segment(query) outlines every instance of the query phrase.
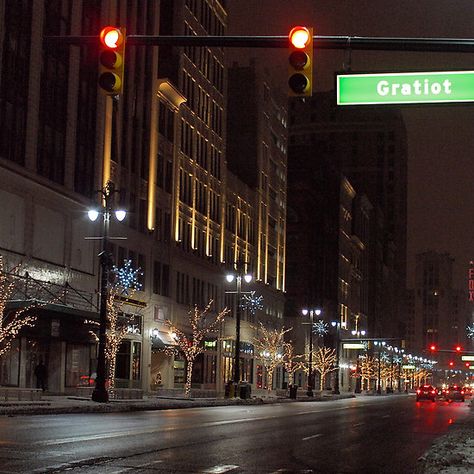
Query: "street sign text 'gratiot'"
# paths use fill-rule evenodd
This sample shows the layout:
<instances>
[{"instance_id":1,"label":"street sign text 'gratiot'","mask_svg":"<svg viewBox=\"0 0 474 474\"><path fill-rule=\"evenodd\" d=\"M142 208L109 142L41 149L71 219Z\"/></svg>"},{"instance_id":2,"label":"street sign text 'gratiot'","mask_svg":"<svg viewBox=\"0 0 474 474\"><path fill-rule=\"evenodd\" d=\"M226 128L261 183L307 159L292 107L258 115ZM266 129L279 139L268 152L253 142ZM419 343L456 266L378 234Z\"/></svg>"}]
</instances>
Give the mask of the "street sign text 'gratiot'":
<instances>
[{"instance_id":1,"label":"street sign text 'gratiot'","mask_svg":"<svg viewBox=\"0 0 474 474\"><path fill-rule=\"evenodd\" d=\"M441 72L382 73L366 74L337 74L337 105L363 105L386 104L410 104L433 103L468 102L474 102L474 71L445 71Z\"/></svg>"}]
</instances>

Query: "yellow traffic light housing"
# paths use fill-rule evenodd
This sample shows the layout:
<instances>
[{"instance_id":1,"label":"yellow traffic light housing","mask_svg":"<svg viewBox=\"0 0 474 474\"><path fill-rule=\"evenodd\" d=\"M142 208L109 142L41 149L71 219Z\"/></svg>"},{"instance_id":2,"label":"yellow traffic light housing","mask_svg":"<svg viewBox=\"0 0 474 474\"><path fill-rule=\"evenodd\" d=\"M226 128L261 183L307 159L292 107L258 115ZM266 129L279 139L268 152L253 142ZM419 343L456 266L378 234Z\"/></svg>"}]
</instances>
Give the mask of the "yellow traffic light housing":
<instances>
[{"instance_id":1,"label":"yellow traffic light housing","mask_svg":"<svg viewBox=\"0 0 474 474\"><path fill-rule=\"evenodd\" d=\"M292 29L289 34L288 81L288 95L296 97L310 97L312 94L312 80L313 58L313 29L301 26L297 26Z\"/></svg>"},{"instance_id":2,"label":"yellow traffic light housing","mask_svg":"<svg viewBox=\"0 0 474 474\"><path fill-rule=\"evenodd\" d=\"M99 70L98 84L101 92L107 95L117 95L122 94L123 90L124 76L125 42L126 44L125 28L108 26L102 29L100 33Z\"/></svg>"}]
</instances>

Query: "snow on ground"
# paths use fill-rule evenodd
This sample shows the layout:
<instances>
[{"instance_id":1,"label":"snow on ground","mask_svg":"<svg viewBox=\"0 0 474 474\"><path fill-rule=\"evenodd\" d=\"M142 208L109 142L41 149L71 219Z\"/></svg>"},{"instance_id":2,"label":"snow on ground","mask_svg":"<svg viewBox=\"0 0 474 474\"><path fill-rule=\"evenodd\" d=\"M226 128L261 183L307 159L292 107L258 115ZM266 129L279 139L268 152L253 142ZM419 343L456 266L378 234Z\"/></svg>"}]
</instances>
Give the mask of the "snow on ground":
<instances>
[{"instance_id":1,"label":"snow on ground","mask_svg":"<svg viewBox=\"0 0 474 474\"><path fill-rule=\"evenodd\" d=\"M438 439L424 455L419 459L419 463L415 472L418 474L452 474L457 473L461 474L474 473L474 414L471 414L466 420L458 424L453 424L447 434ZM470 410L474 410L473 402Z\"/></svg>"}]
</instances>

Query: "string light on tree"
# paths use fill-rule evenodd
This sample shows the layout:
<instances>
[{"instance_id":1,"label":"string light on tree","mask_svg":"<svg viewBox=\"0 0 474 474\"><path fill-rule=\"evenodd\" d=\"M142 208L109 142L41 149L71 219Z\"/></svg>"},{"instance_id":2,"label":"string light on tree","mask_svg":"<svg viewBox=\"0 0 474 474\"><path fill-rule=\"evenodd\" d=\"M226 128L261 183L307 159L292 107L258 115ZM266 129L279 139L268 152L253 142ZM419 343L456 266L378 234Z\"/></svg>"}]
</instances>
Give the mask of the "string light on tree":
<instances>
[{"instance_id":1,"label":"string light on tree","mask_svg":"<svg viewBox=\"0 0 474 474\"><path fill-rule=\"evenodd\" d=\"M313 323L313 333L318 335L319 336L323 336L328 333L329 327L328 323L327 323L323 320L319 320Z\"/></svg>"},{"instance_id":2,"label":"string light on tree","mask_svg":"<svg viewBox=\"0 0 474 474\"><path fill-rule=\"evenodd\" d=\"M280 329L267 329L260 321L257 336L253 339L254 343L255 351L260 357L267 371L268 377L268 382L267 389L272 391L273 383L273 379L274 371L278 365L284 364L285 345L284 336L286 333L292 330L292 328L286 329L284 327Z\"/></svg>"},{"instance_id":3,"label":"string light on tree","mask_svg":"<svg viewBox=\"0 0 474 474\"><path fill-rule=\"evenodd\" d=\"M144 275L140 268L133 269L131 260L125 259L123 267L118 267L114 265L111 272L115 274L115 280L114 287L122 287L122 293L128 295L130 290L137 291L141 290L142 286L138 278Z\"/></svg>"},{"instance_id":4,"label":"string light on tree","mask_svg":"<svg viewBox=\"0 0 474 474\"><path fill-rule=\"evenodd\" d=\"M186 373L185 393L186 397L190 397L193 367L196 357L204 351L203 340L206 335L211 333L215 333L218 327L225 317L231 311L226 308L220 311L213 319L209 320L209 314L214 300L210 300L207 306L201 311L196 305L193 310L188 313L189 317L189 322L192 332L190 336L186 335L183 331L178 328L168 319L166 322L177 344L177 348L169 348L164 351L169 355L173 355L177 352L182 352L187 362Z\"/></svg>"},{"instance_id":5,"label":"string light on tree","mask_svg":"<svg viewBox=\"0 0 474 474\"><path fill-rule=\"evenodd\" d=\"M24 281L20 280L20 273L21 265L16 266L7 272L5 268L3 256L0 255L0 357L5 354L10 350L12 342L18 335L21 329L25 327L33 327L37 318L30 312L47 304L47 302L30 304L22 308L10 311L7 310L7 303L13 299L17 299L16 294L18 290L24 291Z\"/></svg>"},{"instance_id":6,"label":"string light on tree","mask_svg":"<svg viewBox=\"0 0 474 474\"><path fill-rule=\"evenodd\" d=\"M255 315L257 310L263 310L263 296L255 294L255 290L249 293L251 294L246 294L242 296L241 305L242 308L249 311L253 315Z\"/></svg>"}]
</instances>

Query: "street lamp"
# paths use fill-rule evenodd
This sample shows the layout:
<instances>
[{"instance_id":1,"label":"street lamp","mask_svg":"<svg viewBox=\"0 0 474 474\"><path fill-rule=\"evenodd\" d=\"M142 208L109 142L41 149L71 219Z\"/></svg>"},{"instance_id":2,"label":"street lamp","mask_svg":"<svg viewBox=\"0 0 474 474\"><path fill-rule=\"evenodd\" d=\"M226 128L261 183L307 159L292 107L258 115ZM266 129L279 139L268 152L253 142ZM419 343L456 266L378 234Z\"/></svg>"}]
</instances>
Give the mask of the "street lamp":
<instances>
[{"instance_id":1,"label":"street lamp","mask_svg":"<svg viewBox=\"0 0 474 474\"><path fill-rule=\"evenodd\" d=\"M308 385L307 396L313 397L313 372L312 363L313 341L313 335L314 315L319 316L321 313L321 309L303 309L302 312L303 316L310 315L310 327L309 350L309 358L308 363L309 361L308 370L309 370L308 375ZM307 324L306 322L302 324Z\"/></svg>"},{"instance_id":2,"label":"street lamp","mask_svg":"<svg viewBox=\"0 0 474 474\"><path fill-rule=\"evenodd\" d=\"M250 283L252 280L252 275L244 271L244 265L241 261L236 264L236 274L226 274L226 280L231 284L235 279L236 283L236 292L225 292L228 293L235 293L237 298L235 315L236 317L236 330L234 354L234 372L233 377L235 385L240 382L240 334L241 312L242 283L242 277L246 283ZM237 394L235 390L235 397Z\"/></svg>"},{"instance_id":3,"label":"street lamp","mask_svg":"<svg viewBox=\"0 0 474 474\"><path fill-rule=\"evenodd\" d=\"M336 328L336 361L335 378L333 394L340 394L339 385L339 361L340 355L339 351L340 339L340 333L339 335L340 327L340 322L338 321L331 321L331 325Z\"/></svg>"},{"instance_id":4,"label":"street lamp","mask_svg":"<svg viewBox=\"0 0 474 474\"><path fill-rule=\"evenodd\" d=\"M100 289L100 310L98 355L97 357L96 384L92 396L92 400L98 402L108 402L108 393L106 387L106 341L107 319L108 284L109 274L109 262L108 247L110 216L112 212L113 196L117 191L113 182L109 181L100 192L102 199L103 207L100 209L92 209L88 211L88 216L91 221L95 222L101 213L103 217L103 223L101 241L102 239L102 248L99 255L101 268ZM126 213L123 209L118 209L113 212L118 221L122 221L126 217Z\"/></svg>"}]
</instances>

